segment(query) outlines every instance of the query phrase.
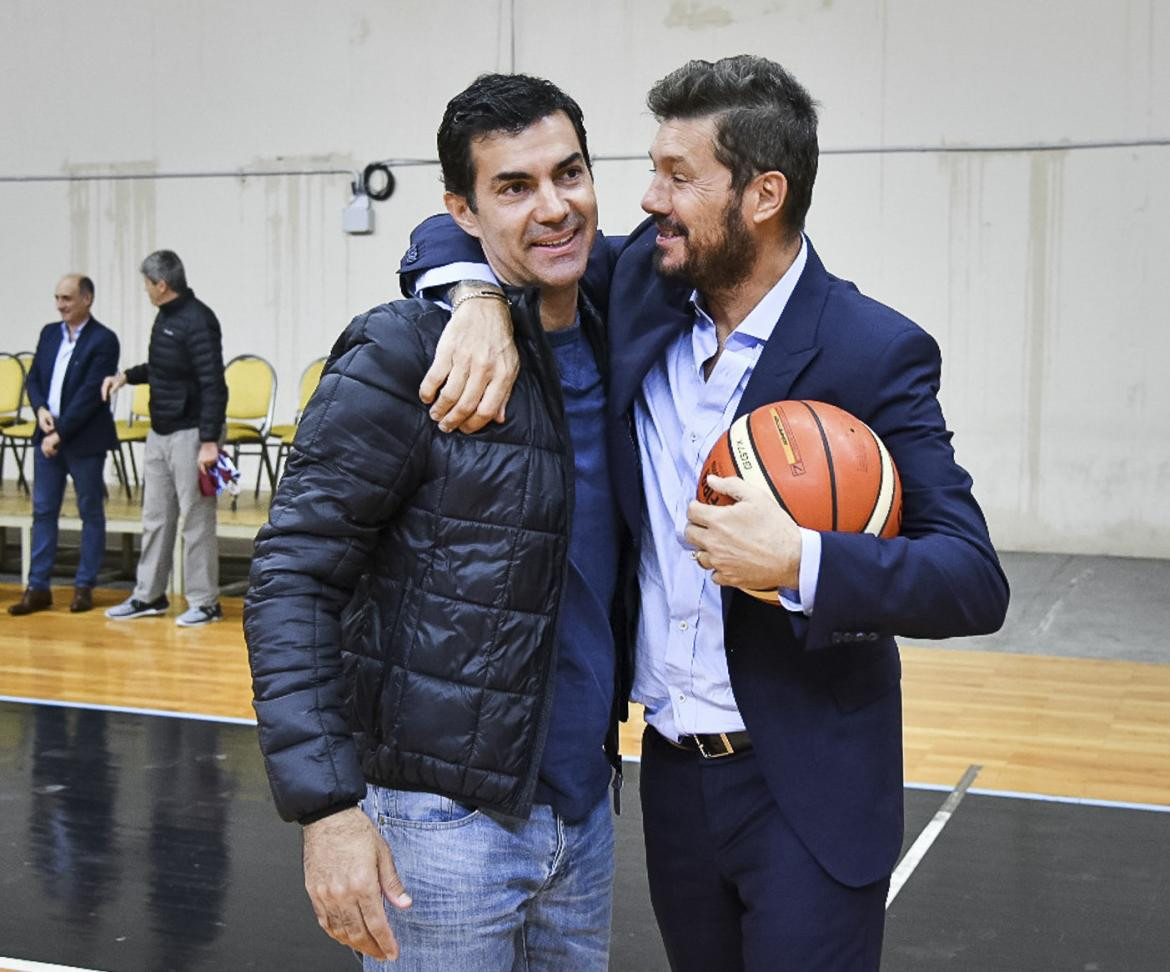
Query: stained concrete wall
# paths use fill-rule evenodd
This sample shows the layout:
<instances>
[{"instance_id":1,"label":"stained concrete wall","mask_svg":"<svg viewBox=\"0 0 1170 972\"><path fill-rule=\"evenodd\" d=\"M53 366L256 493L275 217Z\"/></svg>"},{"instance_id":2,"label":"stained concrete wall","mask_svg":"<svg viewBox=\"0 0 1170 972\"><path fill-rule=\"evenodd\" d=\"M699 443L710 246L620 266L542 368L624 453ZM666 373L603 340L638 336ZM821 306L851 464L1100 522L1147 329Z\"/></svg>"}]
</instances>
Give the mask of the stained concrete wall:
<instances>
[{"instance_id":1,"label":"stained concrete wall","mask_svg":"<svg viewBox=\"0 0 1170 972\"><path fill-rule=\"evenodd\" d=\"M914 318L935 335L945 352L943 399L961 461L971 470L997 542L1004 548L1170 557L1170 435L1170 384L1161 375L1170 354L1170 277L1163 269L1170 243L1170 0L1065 0L1059 4L941 0L744 0L734 3L640 0L375 3L370 0L86 4L72 0L0 0L0 43L9 79L0 94L0 348L28 347L52 312L52 285L65 270L88 272L99 285L95 313L121 334L126 364L143 358L152 314L134 268L147 251L165 245L182 253L196 291L220 313L227 353L265 353L281 374L280 413L292 413L297 375L355 313L396 294L395 266L411 225L440 206L436 166L397 166L398 192L377 208L377 233L366 238L343 235L339 211L350 196L345 173L119 180L110 176L351 170L381 158L434 159L434 129L446 99L481 71L516 69L551 77L581 100L589 128L596 169L603 229L618 233L637 222L653 125L641 102L648 85L687 59L755 51L786 63L822 104L822 165L807 229L830 269Z\"/></svg>"}]
</instances>

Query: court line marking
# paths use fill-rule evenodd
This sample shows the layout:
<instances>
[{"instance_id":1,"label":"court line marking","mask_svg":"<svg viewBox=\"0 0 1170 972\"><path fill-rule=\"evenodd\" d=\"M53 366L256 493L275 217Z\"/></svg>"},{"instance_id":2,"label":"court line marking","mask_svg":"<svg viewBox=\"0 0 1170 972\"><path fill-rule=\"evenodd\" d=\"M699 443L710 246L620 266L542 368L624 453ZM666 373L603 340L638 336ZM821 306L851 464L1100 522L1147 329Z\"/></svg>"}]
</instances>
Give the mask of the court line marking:
<instances>
[{"instance_id":1,"label":"court line marking","mask_svg":"<svg viewBox=\"0 0 1170 972\"><path fill-rule=\"evenodd\" d=\"M4 957L0 956L0 969L4 972L101 972L101 970L88 969L79 967L73 967Z\"/></svg>"},{"instance_id":2,"label":"court line marking","mask_svg":"<svg viewBox=\"0 0 1170 972\"><path fill-rule=\"evenodd\" d=\"M0 695L0 702L7 702L102 711L125 714L175 718L249 726L257 726L257 721L253 719L169 710L110 705L87 702L79 702L16 696Z\"/></svg>"},{"instance_id":3,"label":"court line marking","mask_svg":"<svg viewBox=\"0 0 1170 972\"><path fill-rule=\"evenodd\" d=\"M1170 813L1170 806L1166 805L1124 801L1118 801L1095 798L1065 796L1033 793L1024 791L1018 791L972 787L968 791L971 795L1076 805L1116 809L1124 809L1163 813ZM943 784L904 782L904 788L931 791L948 792L951 788Z\"/></svg>"},{"instance_id":4,"label":"court line marking","mask_svg":"<svg viewBox=\"0 0 1170 972\"><path fill-rule=\"evenodd\" d=\"M104 711L124 714L174 718L255 727L257 723L255 719L157 709L6 695L0 695L0 702ZM1018 791L976 788L970 788L969 792L974 795L1080 805L1116 809L1127 809L1153 812L1170 813L1170 806L1155 804L1040 794ZM906 781L903 788L950 793L952 788L944 784L921 783ZM642 757L635 755L622 755L622 762L640 764Z\"/></svg>"},{"instance_id":5,"label":"court line marking","mask_svg":"<svg viewBox=\"0 0 1170 972\"><path fill-rule=\"evenodd\" d=\"M896 867L891 877L886 904L887 909L925 856L934 842L952 817L982 767L977 764L971 764L935 815L926 825Z\"/></svg>"}]
</instances>

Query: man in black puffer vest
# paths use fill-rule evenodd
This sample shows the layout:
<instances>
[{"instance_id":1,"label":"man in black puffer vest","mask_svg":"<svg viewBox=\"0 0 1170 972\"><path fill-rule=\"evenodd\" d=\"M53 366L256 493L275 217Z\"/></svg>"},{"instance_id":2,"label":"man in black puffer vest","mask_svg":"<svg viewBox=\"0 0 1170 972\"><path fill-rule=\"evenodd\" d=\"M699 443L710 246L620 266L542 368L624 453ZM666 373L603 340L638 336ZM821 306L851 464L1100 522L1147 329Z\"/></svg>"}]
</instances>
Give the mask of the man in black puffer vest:
<instances>
[{"instance_id":1,"label":"man in black puffer vest","mask_svg":"<svg viewBox=\"0 0 1170 972\"><path fill-rule=\"evenodd\" d=\"M169 606L164 590L171 571L175 534L182 518L184 546L184 588L188 609L175 620L180 627L193 627L223 620L218 600L218 554L216 532L216 496L202 494L199 483L200 471L216 464L227 404L220 325L214 313L188 288L183 264L173 251L159 250L146 257L141 266L147 296L158 311L150 336L148 362L106 378L102 388L103 399L125 384L149 383L151 429L146 442L142 548L139 559L136 585L129 599L105 612L116 621L165 614Z\"/></svg>"},{"instance_id":2,"label":"man in black puffer vest","mask_svg":"<svg viewBox=\"0 0 1170 972\"><path fill-rule=\"evenodd\" d=\"M502 287L463 284L440 303L417 299L384 304L356 318L339 339L299 428L287 470L257 541L245 619L261 745L279 813L304 825L305 883L321 926L334 938L367 954L366 969L455 969L603 970L607 967L613 860L612 820L606 795L616 754L616 714L626 689L619 674L618 565L624 541L606 459L606 345L602 321L577 290L596 232L597 212L583 122L578 104L548 82L520 75L486 75L450 101L438 136L447 208L461 226L480 239ZM507 301L522 365L506 416L474 435L442 433L416 393L453 307L472 299Z\"/></svg>"}]
</instances>

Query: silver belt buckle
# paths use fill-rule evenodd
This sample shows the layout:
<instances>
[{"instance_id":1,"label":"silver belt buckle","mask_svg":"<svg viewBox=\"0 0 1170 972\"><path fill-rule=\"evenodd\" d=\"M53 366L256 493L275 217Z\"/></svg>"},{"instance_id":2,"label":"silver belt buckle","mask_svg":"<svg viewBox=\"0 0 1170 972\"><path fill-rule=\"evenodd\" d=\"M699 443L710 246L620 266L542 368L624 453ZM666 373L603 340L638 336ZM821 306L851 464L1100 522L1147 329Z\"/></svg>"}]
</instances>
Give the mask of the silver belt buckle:
<instances>
[{"instance_id":1,"label":"silver belt buckle","mask_svg":"<svg viewBox=\"0 0 1170 972\"><path fill-rule=\"evenodd\" d=\"M700 753L705 759L716 759L726 757L734 754L734 750L730 743L726 733L719 733L717 734L722 741L725 748L723 752L717 753L711 753L706 750L699 735L696 734L693 738Z\"/></svg>"}]
</instances>

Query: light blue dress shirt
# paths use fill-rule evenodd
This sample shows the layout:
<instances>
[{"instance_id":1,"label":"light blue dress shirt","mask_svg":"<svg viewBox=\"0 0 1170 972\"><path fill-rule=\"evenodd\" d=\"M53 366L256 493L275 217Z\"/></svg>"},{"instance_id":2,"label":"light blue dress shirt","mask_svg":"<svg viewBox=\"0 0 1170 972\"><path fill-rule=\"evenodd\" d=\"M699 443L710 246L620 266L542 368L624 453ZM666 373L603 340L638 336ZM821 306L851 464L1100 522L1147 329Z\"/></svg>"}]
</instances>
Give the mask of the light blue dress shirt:
<instances>
[{"instance_id":1,"label":"light blue dress shirt","mask_svg":"<svg viewBox=\"0 0 1170 972\"><path fill-rule=\"evenodd\" d=\"M88 318L78 328L75 336L71 337L68 325L63 321L61 322L62 338L55 361L52 373L46 404L54 419L60 416L61 398L66 371L77 341L88 322Z\"/></svg>"},{"instance_id":2,"label":"light blue dress shirt","mask_svg":"<svg viewBox=\"0 0 1170 972\"><path fill-rule=\"evenodd\" d=\"M680 734L732 732L745 728L732 692L724 647L721 589L695 561L684 537L689 503L695 498L701 469L716 440L730 427L744 390L808 260L805 241L791 267L730 335L709 379L704 382L702 365L717 352L716 327L693 292L694 326L673 341L645 377L635 408L636 431L641 455L645 502L639 572L641 607L636 643L635 675L631 698L645 706L647 721L664 736L676 740ZM801 590L782 593L781 602L786 609L811 615L820 558L820 536L802 529Z\"/></svg>"}]
</instances>

